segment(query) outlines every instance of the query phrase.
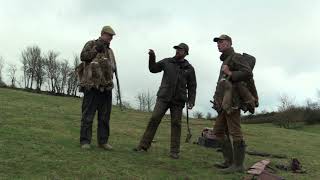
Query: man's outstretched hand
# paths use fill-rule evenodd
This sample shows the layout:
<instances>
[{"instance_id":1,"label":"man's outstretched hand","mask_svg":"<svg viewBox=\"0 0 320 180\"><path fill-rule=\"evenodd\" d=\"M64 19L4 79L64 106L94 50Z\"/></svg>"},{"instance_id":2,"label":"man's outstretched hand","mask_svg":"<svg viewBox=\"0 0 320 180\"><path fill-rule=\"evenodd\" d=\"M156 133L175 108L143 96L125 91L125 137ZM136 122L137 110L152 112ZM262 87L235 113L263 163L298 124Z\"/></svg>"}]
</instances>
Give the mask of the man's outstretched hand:
<instances>
[{"instance_id":1,"label":"man's outstretched hand","mask_svg":"<svg viewBox=\"0 0 320 180\"><path fill-rule=\"evenodd\" d=\"M149 56L155 56L155 54L154 50L150 49L149 48L149 53L148 51Z\"/></svg>"}]
</instances>

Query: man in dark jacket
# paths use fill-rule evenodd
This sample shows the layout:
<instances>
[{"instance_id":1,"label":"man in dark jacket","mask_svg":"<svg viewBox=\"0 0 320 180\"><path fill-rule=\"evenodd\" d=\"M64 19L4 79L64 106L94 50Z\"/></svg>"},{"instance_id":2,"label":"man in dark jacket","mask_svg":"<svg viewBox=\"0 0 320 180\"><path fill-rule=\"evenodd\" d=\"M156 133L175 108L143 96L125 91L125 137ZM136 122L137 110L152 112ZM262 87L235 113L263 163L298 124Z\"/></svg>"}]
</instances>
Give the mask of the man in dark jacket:
<instances>
[{"instance_id":1,"label":"man in dark jacket","mask_svg":"<svg viewBox=\"0 0 320 180\"><path fill-rule=\"evenodd\" d=\"M240 82L246 81L252 78L252 71L248 63L241 54L236 53L232 47L232 41L230 37L226 35L222 35L219 37L214 38L214 42L217 42L218 50L222 53L220 57L222 64L214 97L214 107L219 113L214 125L214 133L221 144L224 161L223 163L217 163L216 166L222 168L224 172L230 173L235 172L241 172L245 170L243 164L245 156L245 142L241 131L240 120L240 108L244 102L242 100L239 93L239 88L236 88ZM227 111L224 107L225 99L230 99L231 104ZM231 84L228 89L225 87L225 83L220 82L226 82L226 78ZM230 137L232 137L233 145L231 144Z\"/></svg>"},{"instance_id":2,"label":"man in dark jacket","mask_svg":"<svg viewBox=\"0 0 320 180\"><path fill-rule=\"evenodd\" d=\"M171 58L166 58L156 63L156 57L154 51L150 49L149 54L149 70L153 73L163 72L162 82L157 94L157 99L152 116L149 122L146 130L137 148L133 149L136 151L145 151L149 148L154 137L157 129L163 117L168 109L170 109L171 119L171 143L170 158L179 159L181 130L181 123L182 111L187 101L187 108L192 109L195 104L196 92L196 78L194 69L185 58L188 55L189 49L187 45L183 43L173 47L176 49L176 55Z\"/></svg>"}]
</instances>

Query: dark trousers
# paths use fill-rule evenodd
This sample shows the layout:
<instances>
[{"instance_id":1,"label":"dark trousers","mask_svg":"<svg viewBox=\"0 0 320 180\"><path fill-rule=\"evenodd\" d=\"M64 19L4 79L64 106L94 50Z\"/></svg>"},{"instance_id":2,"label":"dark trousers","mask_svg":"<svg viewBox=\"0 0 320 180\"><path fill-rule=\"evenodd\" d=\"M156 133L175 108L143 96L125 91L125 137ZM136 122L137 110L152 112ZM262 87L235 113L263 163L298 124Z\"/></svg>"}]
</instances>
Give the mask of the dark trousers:
<instances>
[{"instance_id":1,"label":"dark trousers","mask_svg":"<svg viewBox=\"0 0 320 180\"><path fill-rule=\"evenodd\" d=\"M96 110L98 112L98 119L97 138L98 144L104 144L108 142L110 130L109 122L112 105L112 90L102 92L96 89L91 89L89 90L85 90L82 105L82 117L81 121L80 140L80 144L90 144L92 135L92 125Z\"/></svg>"},{"instance_id":2,"label":"dark trousers","mask_svg":"<svg viewBox=\"0 0 320 180\"><path fill-rule=\"evenodd\" d=\"M174 153L179 153L180 151L181 126L181 122L182 112L183 106L179 105L176 105L169 102L164 102L159 99L158 98L153 112L144 134L140 142L139 146L145 149L148 149L151 145L151 143L154 137L161 120L165 114L168 109L170 108L171 120L171 146L170 151Z\"/></svg>"}]
</instances>

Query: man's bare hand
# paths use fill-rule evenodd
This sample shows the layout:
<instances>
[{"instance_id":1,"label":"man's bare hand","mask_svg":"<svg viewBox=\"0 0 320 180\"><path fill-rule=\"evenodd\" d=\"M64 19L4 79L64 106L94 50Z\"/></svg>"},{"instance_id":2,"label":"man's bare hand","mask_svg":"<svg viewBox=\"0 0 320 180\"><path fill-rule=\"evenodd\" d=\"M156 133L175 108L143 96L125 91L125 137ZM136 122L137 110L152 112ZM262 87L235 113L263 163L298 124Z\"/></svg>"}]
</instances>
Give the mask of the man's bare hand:
<instances>
[{"instance_id":1,"label":"man's bare hand","mask_svg":"<svg viewBox=\"0 0 320 180\"><path fill-rule=\"evenodd\" d=\"M223 65L222 68L222 70L226 75L231 76L232 74L232 73L229 68L228 65Z\"/></svg>"},{"instance_id":2,"label":"man's bare hand","mask_svg":"<svg viewBox=\"0 0 320 180\"><path fill-rule=\"evenodd\" d=\"M187 108L189 109L191 109L195 106L193 104L189 103L187 103Z\"/></svg>"},{"instance_id":3,"label":"man's bare hand","mask_svg":"<svg viewBox=\"0 0 320 180\"><path fill-rule=\"evenodd\" d=\"M155 56L155 54L154 50L150 49L149 50L148 54L151 56Z\"/></svg>"}]
</instances>

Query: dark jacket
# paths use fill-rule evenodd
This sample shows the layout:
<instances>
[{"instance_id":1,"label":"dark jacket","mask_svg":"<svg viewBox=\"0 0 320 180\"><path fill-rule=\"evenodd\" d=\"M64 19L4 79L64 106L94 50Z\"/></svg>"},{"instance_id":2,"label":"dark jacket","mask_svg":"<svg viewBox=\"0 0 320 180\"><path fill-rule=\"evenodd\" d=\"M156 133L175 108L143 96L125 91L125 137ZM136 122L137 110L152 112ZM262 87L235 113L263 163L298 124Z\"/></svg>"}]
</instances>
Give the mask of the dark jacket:
<instances>
[{"instance_id":1,"label":"dark jacket","mask_svg":"<svg viewBox=\"0 0 320 180\"><path fill-rule=\"evenodd\" d=\"M164 71L162 79L161 84L158 91L157 96L160 99L167 102L171 102L176 104L183 105L187 102L190 104L194 105L196 96L196 86L197 86L195 73L194 69L190 63L186 60L179 62L174 59L176 58L166 58L156 63L155 56L149 56L149 68L150 72L155 73L159 72ZM188 91L188 97L187 94L187 89Z\"/></svg>"}]
</instances>

